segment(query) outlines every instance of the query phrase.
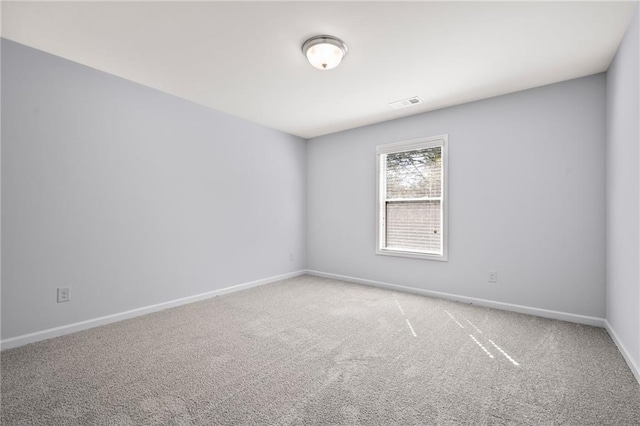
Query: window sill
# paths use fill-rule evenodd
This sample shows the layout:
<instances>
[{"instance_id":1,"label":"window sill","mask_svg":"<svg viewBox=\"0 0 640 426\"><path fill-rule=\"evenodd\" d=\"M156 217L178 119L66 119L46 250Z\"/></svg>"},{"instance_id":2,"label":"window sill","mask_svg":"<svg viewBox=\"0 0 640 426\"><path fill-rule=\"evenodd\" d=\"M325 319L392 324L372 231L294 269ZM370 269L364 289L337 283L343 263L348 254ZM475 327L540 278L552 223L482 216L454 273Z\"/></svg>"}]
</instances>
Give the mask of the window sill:
<instances>
[{"instance_id":1,"label":"window sill","mask_svg":"<svg viewBox=\"0 0 640 426\"><path fill-rule=\"evenodd\" d=\"M428 260L441 261L449 261L446 254L441 255L409 251L396 250L386 249L376 249L376 255L380 255L400 257L413 258Z\"/></svg>"}]
</instances>

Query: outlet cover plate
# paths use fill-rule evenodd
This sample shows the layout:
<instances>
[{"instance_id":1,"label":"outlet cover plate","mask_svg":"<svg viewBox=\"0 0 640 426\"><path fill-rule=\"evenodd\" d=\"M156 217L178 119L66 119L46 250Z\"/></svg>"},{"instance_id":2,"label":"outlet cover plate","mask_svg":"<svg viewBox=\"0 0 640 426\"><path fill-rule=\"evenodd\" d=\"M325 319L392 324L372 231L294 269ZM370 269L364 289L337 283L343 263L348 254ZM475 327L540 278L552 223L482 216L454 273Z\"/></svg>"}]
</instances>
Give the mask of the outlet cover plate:
<instances>
[{"instance_id":1,"label":"outlet cover plate","mask_svg":"<svg viewBox=\"0 0 640 426\"><path fill-rule=\"evenodd\" d=\"M70 287L65 287L61 288L57 288L57 302L59 303L66 302L70 301Z\"/></svg>"}]
</instances>

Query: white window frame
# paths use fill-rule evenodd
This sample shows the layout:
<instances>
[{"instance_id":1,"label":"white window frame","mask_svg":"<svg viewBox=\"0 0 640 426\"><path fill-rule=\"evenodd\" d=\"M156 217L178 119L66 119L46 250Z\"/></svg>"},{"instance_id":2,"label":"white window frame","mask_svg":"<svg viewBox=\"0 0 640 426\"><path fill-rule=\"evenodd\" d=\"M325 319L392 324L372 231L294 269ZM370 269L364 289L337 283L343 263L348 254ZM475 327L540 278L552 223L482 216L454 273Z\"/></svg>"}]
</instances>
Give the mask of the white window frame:
<instances>
[{"instance_id":1,"label":"white window frame","mask_svg":"<svg viewBox=\"0 0 640 426\"><path fill-rule=\"evenodd\" d=\"M376 203L376 254L443 261L448 261L448 143L448 134L376 146L376 170L377 180ZM386 172L386 164L382 164L386 154L418 150L432 147L441 147L442 159L442 198L441 202L442 246L442 253L438 254L406 249L391 249L385 247L386 227Z\"/></svg>"}]
</instances>

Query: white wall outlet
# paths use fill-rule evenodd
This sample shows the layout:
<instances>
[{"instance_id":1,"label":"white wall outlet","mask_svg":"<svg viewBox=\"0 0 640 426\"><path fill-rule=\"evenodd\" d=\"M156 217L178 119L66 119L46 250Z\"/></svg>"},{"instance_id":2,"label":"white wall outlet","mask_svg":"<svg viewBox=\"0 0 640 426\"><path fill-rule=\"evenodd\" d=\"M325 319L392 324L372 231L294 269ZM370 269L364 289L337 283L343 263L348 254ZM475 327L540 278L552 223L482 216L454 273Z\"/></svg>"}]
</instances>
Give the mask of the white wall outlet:
<instances>
[{"instance_id":1,"label":"white wall outlet","mask_svg":"<svg viewBox=\"0 0 640 426\"><path fill-rule=\"evenodd\" d=\"M70 287L66 287L62 288L58 288L57 291L57 302L59 303L66 302L70 301Z\"/></svg>"},{"instance_id":2,"label":"white wall outlet","mask_svg":"<svg viewBox=\"0 0 640 426\"><path fill-rule=\"evenodd\" d=\"M497 271L494 270L490 270L488 273L488 282L493 283L497 283Z\"/></svg>"},{"instance_id":3,"label":"white wall outlet","mask_svg":"<svg viewBox=\"0 0 640 426\"><path fill-rule=\"evenodd\" d=\"M294 259L294 254L292 253L290 253L289 257L290 261L292 261L293 263Z\"/></svg>"}]
</instances>

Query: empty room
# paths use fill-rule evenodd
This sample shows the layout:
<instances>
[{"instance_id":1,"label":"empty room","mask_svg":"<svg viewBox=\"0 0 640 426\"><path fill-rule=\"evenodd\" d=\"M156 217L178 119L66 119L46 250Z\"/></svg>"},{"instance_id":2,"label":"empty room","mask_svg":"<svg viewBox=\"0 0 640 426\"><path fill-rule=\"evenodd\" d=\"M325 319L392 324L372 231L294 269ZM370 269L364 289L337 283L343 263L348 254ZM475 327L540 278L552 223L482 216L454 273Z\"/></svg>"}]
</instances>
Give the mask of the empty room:
<instances>
[{"instance_id":1,"label":"empty room","mask_svg":"<svg viewBox=\"0 0 640 426\"><path fill-rule=\"evenodd\" d=\"M1 195L0 424L10 425L640 425L640 10L637 2L213 1L4 1L0 3Z\"/></svg>"}]
</instances>

